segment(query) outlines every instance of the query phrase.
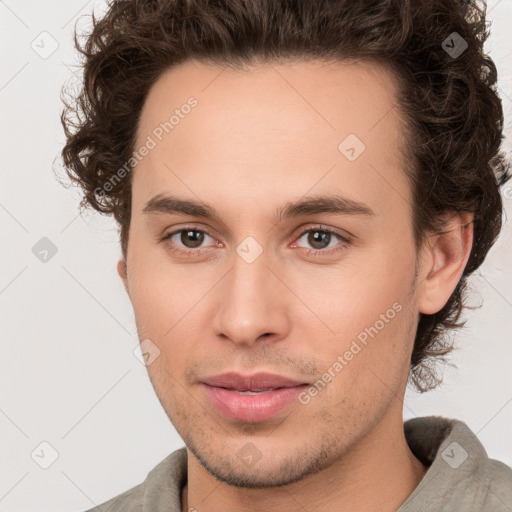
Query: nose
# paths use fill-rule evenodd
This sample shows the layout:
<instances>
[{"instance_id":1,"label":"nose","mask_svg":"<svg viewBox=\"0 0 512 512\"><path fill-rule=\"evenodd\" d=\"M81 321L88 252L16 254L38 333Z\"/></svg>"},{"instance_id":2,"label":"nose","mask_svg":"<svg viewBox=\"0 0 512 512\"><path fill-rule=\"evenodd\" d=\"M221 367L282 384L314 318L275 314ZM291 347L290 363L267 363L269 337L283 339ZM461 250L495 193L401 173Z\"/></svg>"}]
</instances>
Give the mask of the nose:
<instances>
[{"instance_id":1,"label":"nose","mask_svg":"<svg viewBox=\"0 0 512 512\"><path fill-rule=\"evenodd\" d=\"M263 252L255 261L249 263L235 253L232 268L218 286L220 308L216 312L213 324L216 335L229 340L234 344L250 346L261 340L276 340L284 338L288 335L291 326L290 317L291 294L275 274L279 274Z\"/></svg>"}]
</instances>

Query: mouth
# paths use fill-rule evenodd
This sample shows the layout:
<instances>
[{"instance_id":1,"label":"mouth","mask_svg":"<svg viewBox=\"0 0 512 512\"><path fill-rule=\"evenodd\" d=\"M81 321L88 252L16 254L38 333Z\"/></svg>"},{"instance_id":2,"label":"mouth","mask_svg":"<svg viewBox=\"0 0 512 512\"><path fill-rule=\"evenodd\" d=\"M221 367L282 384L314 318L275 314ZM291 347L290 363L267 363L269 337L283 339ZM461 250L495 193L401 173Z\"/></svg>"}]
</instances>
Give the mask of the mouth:
<instances>
[{"instance_id":1,"label":"mouth","mask_svg":"<svg viewBox=\"0 0 512 512\"><path fill-rule=\"evenodd\" d=\"M307 388L309 384L275 374L258 374L250 376L243 376L238 374L230 373L205 379L201 384L207 398L211 405L226 418L247 422L259 422L272 419L284 410L289 408L296 402L299 395Z\"/></svg>"}]
</instances>

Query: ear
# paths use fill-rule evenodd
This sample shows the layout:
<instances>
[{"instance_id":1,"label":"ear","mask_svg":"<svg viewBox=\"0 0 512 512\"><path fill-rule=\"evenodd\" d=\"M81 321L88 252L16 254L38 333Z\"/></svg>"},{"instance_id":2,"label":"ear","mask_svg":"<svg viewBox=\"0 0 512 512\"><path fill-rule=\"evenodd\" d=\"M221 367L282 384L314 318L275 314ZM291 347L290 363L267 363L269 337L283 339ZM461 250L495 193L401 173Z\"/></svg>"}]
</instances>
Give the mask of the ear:
<instances>
[{"instance_id":1,"label":"ear","mask_svg":"<svg viewBox=\"0 0 512 512\"><path fill-rule=\"evenodd\" d=\"M117 271L119 275L123 282L125 289L129 296L128 282L127 275L127 267L126 262L124 258L122 258L118 261L117 266Z\"/></svg>"},{"instance_id":2,"label":"ear","mask_svg":"<svg viewBox=\"0 0 512 512\"><path fill-rule=\"evenodd\" d=\"M465 213L454 213L445 217L445 223L441 233L431 234L421 251L420 260L420 283L418 287L418 311L425 314L435 314L444 307L459 282L470 255L473 242L473 214Z\"/></svg>"}]
</instances>

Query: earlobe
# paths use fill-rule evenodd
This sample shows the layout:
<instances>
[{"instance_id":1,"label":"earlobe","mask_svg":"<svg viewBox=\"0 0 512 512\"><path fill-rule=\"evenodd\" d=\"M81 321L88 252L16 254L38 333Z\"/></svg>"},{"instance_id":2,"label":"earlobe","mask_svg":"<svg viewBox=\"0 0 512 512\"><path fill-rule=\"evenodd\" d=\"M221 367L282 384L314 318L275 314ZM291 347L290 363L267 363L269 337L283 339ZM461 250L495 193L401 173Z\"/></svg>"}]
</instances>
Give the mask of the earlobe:
<instances>
[{"instance_id":1,"label":"earlobe","mask_svg":"<svg viewBox=\"0 0 512 512\"><path fill-rule=\"evenodd\" d=\"M435 314L445 306L461 278L470 255L473 242L473 214L453 214L446 223L441 233L431 235L428 243L423 250L424 254L421 259L423 267L419 273L423 278L418 296L418 304L419 312L426 314Z\"/></svg>"},{"instance_id":2,"label":"earlobe","mask_svg":"<svg viewBox=\"0 0 512 512\"><path fill-rule=\"evenodd\" d=\"M127 275L127 267L126 262L124 258L122 258L118 261L117 266L117 271L123 282L125 289L129 296L128 284Z\"/></svg>"}]
</instances>

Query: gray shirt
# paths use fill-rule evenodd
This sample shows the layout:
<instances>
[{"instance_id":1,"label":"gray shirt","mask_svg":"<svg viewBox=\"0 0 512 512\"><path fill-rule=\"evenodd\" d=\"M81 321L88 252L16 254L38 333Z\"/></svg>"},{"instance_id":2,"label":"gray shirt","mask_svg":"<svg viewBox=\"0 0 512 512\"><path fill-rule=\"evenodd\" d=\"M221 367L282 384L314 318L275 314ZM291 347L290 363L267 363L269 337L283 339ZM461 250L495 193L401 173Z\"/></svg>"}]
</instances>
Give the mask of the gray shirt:
<instances>
[{"instance_id":1,"label":"gray shirt","mask_svg":"<svg viewBox=\"0 0 512 512\"><path fill-rule=\"evenodd\" d=\"M472 431L461 421L434 416L410 419L404 423L405 436L412 452L428 467L428 471L414 491L396 512L512 512L512 468L496 460L489 458L484 448ZM181 512L181 491L187 480L187 453L184 447L173 452L149 472L145 481L99 506L86 512Z\"/></svg>"}]
</instances>

